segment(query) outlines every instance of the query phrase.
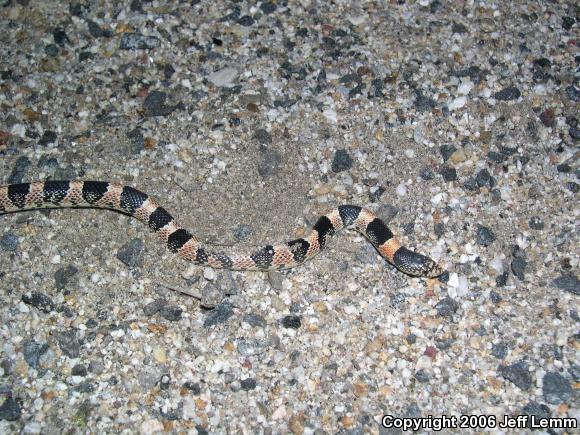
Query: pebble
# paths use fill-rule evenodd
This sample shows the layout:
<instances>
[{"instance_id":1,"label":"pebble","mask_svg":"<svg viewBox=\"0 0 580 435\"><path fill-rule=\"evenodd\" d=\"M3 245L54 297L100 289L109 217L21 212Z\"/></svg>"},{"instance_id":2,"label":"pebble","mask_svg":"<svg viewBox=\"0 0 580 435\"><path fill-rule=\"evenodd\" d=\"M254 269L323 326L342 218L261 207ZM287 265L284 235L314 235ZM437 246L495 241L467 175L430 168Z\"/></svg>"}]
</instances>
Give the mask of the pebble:
<instances>
[{"instance_id":1,"label":"pebble","mask_svg":"<svg viewBox=\"0 0 580 435\"><path fill-rule=\"evenodd\" d=\"M0 240L0 246L4 251L11 252L15 252L18 246L18 237L14 234L10 232L8 232L3 234Z\"/></svg>"},{"instance_id":2,"label":"pebble","mask_svg":"<svg viewBox=\"0 0 580 435\"><path fill-rule=\"evenodd\" d=\"M462 97L458 97L453 100L448 104L448 108L450 111L454 111L463 108L467 102L467 98L464 96L460 96Z\"/></svg>"},{"instance_id":3,"label":"pebble","mask_svg":"<svg viewBox=\"0 0 580 435\"><path fill-rule=\"evenodd\" d=\"M126 243L118 249L117 254L117 258L127 266L132 269L141 267L143 265L144 255L144 245L141 239L135 238Z\"/></svg>"},{"instance_id":4,"label":"pebble","mask_svg":"<svg viewBox=\"0 0 580 435\"><path fill-rule=\"evenodd\" d=\"M555 404L566 403L573 397L574 393L569 381L558 372L547 372L543 378L543 396L546 401L551 404Z\"/></svg>"},{"instance_id":5,"label":"pebble","mask_svg":"<svg viewBox=\"0 0 580 435\"><path fill-rule=\"evenodd\" d=\"M240 381L241 390L248 391L255 389L257 385L256 380L252 378L247 378Z\"/></svg>"},{"instance_id":6,"label":"pebble","mask_svg":"<svg viewBox=\"0 0 580 435\"><path fill-rule=\"evenodd\" d=\"M448 165L443 164L439 169L439 173L443 178L446 182L449 182L457 180L457 173L456 169Z\"/></svg>"},{"instance_id":7,"label":"pebble","mask_svg":"<svg viewBox=\"0 0 580 435\"><path fill-rule=\"evenodd\" d=\"M121 37L120 44L120 49L125 50L150 50L158 47L161 45L161 41L157 37L151 36L147 36L137 33L123 33Z\"/></svg>"},{"instance_id":8,"label":"pebble","mask_svg":"<svg viewBox=\"0 0 580 435\"><path fill-rule=\"evenodd\" d=\"M301 324L301 320L300 316L296 315L288 315L283 318L281 323L284 328L295 329L296 329L300 328Z\"/></svg>"},{"instance_id":9,"label":"pebble","mask_svg":"<svg viewBox=\"0 0 580 435\"><path fill-rule=\"evenodd\" d=\"M55 272L54 277L55 281L55 285L57 289L62 291L68 287L74 286L78 280L75 277L78 272L78 270L74 265L70 264L60 268Z\"/></svg>"},{"instance_id":10,"label":"pebble","mask_svg":"<svg viewBox=\"0 0 580 435\"><path fill-rule=\"evenodd\" d=\"M212 282L210 282L203 286L201 293L201 299L200 303L202 307L207 308L213 308L220 304L224 300L225 296L225 291L220 284Z\"/></svg>"},{"instance_id":11,"label":"pebble","mask_svg":"<svg viewBox=\"0 0 580 435\"><path fill-rule=\"evenodd\" d=\"M527 261L522 257L516 257L512 260L511 265L511 270L512 272L519 280L523 281L525 278L525 274L527 266Z\"/></svg>"},{"instance_id":12,"label":"pebble","mask_svg":"<svg viewBox=\"0 0 580 435\"><path fill-rule=\"evenodd\" d=\"M169 321L177 321L181 320L181 318L183 311L180 307L173 305L165 305L160 308L159 313L163 318Z\"/></svg>"},{"instance_id":13,"label":"pebble","mask_svg":"<svg viewBox=\"0 0 580 435\"><path fill-rule=\"evenodd\" d=\"M31 305L36 308L45 313L49 313L54 310L56 306L52 299L48 296L40 292L32 291L33 292L26 293L22 295L22 301L26 304Z\"/></svg>"},{"instance_id":14,"label":"pebble","mask_svg":"<svg viewBox=\"0 0 580 435\"><path fill-rule=\"evenodd\" d=\"M563 274L559 277L552 281L553 286L562 290L578 295L580 294L580 281L577 276L571 273Z\"/></svg>"},{"instance_id":15,"label":"pebble","mask_svg":"<svg viewBox=\"0 0 580 435\"><path fill-rule=\"evenodd\" d=\"M482 225L478 224L476 231L476 242L480 245L486 247L490 246L496 239L495 233L488 228Z\"/></svg>"},{"instance_id":16,"label":"pebble","mask_svg":"<svg viewBox=\"0 0 580 435\"><path fill-rule=\"evenodd\" d=\"M444 317L449 317L453 315L458 309L459 305L454 299L450 297L446 297L438 302L435 307L439 316Z\"/></svg>"},{"instance_id":17,"label":"pebble","mask_svg":"<svg viewBox=\"0 0 580 435\"><path fill-rule=\"evenodd\" d=\"M237 350L240 355L246 357L258 355L266 352L267 348L267 343L263 340L252 338L250 339L239 339L237 342Z\"/></svg>"},{"instance_id":18,"label":"pebble","mask_svg":"<svg viewBox=\"0 0 580 435\"><path fill-rule=\"evenodd\" d=\"M146 316L152 316L160 311L167 303L168 302L164 299L159 298L149 303L143 307L143 311Z\"/></svg>"},{"instance_id":19,"label":"pebble","mask_svg":"<svg viewBox=\"0 0 580 435\"><path fill-rule=\"evenodd\" d=\"M76 358L80 356L80 348L81 344L78 338L75 330L65 330L57 333L57 341L62 352L67 356L71 358Z\"/></svg>"},{"instance_id":20,"label":"pebble","mask_svg":"<svg viewBox=\"0 0 580 435\"><path fill-rule=\"evenodd\" d=\"M229 302L225 301L214 308L207 316L204 322L204 327L208 328L212 326L224 323L234 314L233 307Z\"/></svg>"},{"instance_id":21,"label":"pebble","mask_svg":"<svg viewBox=\"0 0 580 435\"><path fill-rule=\"evenodd\" d=\"M517 87L513 86L509 86L507 87L506 87L494 94L494 98L499 101L510 101L518 99L521 95L520 91Z\"/></svg>"},{"instance_id":22,"label":"pebble","mask_svg":"<svg viewBox=\"0 0 580 435\"><path fill-rule=\"evenodd\" d=\"M143 105L145 112L146 116L152 117L157 116L166 116L172 113L176 108L176 106L169 106L166 104L167 96L166 92L155 90L150 92L144 100Z\"/></svg>"},{"instance_id":23,"label":"pebble","mask_svg":"<svg viewBox=\"0 0 580 435\"><path fill-rule=\"evenodd\" d=\"M503 359L507 356L508 348L507 344L504 342L500 342L492 345L491 354L498 359Z\"/></svg>"},{"instance_id":24,"label":"pebble","mask_svg":"<svg viewBox=\"0 0 580 435\"><path fill-rule=\"evenodd\" d=\"M335 152L332 162L331 168L333 172L338 173L347 170L351 169L353 163L352 159L347 151L343 149L340 149Z\"/></svg>"},{"instance_id":25,"label":"pebble","mask_svg":"<svg viewBox=\"0 0 580 435\"><path fill-rule=\"evenodd\" d=\"M519 361L515 363L508 366L501 366L497 369L502 377L508 380L522 390L527 391L533 386L533 379L531 374L529 370L528 364L524 361Z\"/></svg>"},{"instance_id":26,"label":"pebble","mask_svg":"<svg viewBox=\"0 0 580 435\"><path fill-rule=\"evenodd\" d=\"M22 412L20 404L11 396L8 396L0 406L0 420L12 421L16 421L20 419Z\"/></svg>"},{"instance_id":27,"label":"pebble","mask_svg":"<svg viewBox=\"0 0 580 435\"><path fill-rule=\"evenodd\" d=\"M41 356L48 351L49 347L47 343L40 344L32 339L24 342L22 346L22 350L24 357L29 366L36 369L38 367Z\"/></svg>"},{"instance_id":28,"label":"pebble","mask_svg":"<svg viewBox=\"0 0 580 435\"><path fill-rule=\"evenodd\" d=\"M407 192L407 188L405 184L403 182L396 187L396 194L401 197L403 197L405 196Z\"/></svg>"},{"instance_id":29,"label":"pebble","mask_svg":"<svg viewBox=\"0 0 580 435\"><path fill-rule=\"evenodd\" d=\"M227 67L214 72L208 76L208 80L217 87L233 87L239 75L239 73L237 69L231 67Z\"/></svg>"}]
</instances>

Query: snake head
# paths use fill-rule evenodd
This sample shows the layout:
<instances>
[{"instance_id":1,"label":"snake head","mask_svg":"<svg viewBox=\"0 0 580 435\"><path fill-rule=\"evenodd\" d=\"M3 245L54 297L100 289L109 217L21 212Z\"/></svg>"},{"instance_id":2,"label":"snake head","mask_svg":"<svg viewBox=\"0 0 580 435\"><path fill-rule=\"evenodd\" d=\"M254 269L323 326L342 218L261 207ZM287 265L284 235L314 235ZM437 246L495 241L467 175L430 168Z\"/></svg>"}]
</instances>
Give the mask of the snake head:
<instances>
[{"instance_id":1,"label":"snake head","mask_svg":"<svg viewBox=\"0 0 580 435\"><path fill-rule=\"evenodd\" d=\"M413 276L432 278L435 278L443 274L444 269L437 264L434 260L424 255L411 251L404 247L400 247L394 254L393 263L397 268L403 272Z\"/></svg>"}]
</instances>

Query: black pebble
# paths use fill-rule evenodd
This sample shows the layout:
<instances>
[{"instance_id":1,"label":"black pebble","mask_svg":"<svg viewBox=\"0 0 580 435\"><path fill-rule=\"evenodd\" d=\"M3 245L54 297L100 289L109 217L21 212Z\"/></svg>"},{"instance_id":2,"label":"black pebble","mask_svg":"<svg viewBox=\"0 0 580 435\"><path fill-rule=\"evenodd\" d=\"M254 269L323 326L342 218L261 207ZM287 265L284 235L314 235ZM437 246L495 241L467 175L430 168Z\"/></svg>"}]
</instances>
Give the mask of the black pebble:
<instances>
[{"instance_id":1,"label":"black pebble","mask_svg":"<svg viewBox=\"0 0 580 435\"><path fill-rule=\"evenodd\" d=\"M39 292L34 291L29 294L23 294L21 299L25 303L33 306L43 312L48 313L55 309L55 305L52 299L48 296L44 294Z\"/></svg>"},{"instance_id":2,"label":"black pebble","mask_svg":"<svg viewBox=\"0 0 580 435\"><path fill-rule=\"evenodd\" d=\"M543 220L539 217L538 216L534 216L532 217L531 217L528 223L530 228L536 230L543 230L544 228L544 224Z\"/></svg>"},{"instance_id":3,"label":"black pebble","mask_svg":"<svg viewBox=\"0 0 580 435\"><path fill-rule=\"evenodd\" d=\"M76 364L71 370L71 375L76 376L84 377L87 376L88 372L87 368L85 365L81 364Z\"/></svg>"},{"instance_id":4,"label":"black pebble","mask_svg":"<svg viewBox=\"0 0 580 435\"><path fill-rule=\"evenodd\" d=\"M513 273L519 280L523 281L525 278L525 271L527 266L527 262L524 257L520 257L518 256L513 259L511 263L511 269Z\"/></svg>"},{"instance_id":5,"label":"black pebble","mask_svg":"<svg viewBox=\"0 0 580 435\"><path fill-rule=\"evenodd\" d=\"M262 328L266 327L267 323L264 317L258 314L252 313L248 313L243 317L243 321L254 327L262 327Z\"/></svg>"},{"instance_id":6,"label":"black pebble","mask_svg":"<svg viewBox=\"0 0 580 435\"><path fill-rule=\"evenodd\" d=\"M225 301L216 306L213 310L209 313L204 322L204 327L208 327L219 324L224 323L234 314L233 307L229 302Z\"/></svg>"},{"instance_id":7,"label":"black pebble","mask_svg":"<svg viewBox=\"0 0 580 435\"><path fill-rule=\"evenodd\" d=\"M572 398L574 392L570 384L569 380L564 377L560 374L556 372L548 372L544 375L543 382L543 396L546 401L551 404L556 404L565 403Z\"/></svg>"},{"instance_id":8,"label":"black pebble","mask_svg":"<svg viewBox=\"0 0 580 435\"><path fill-rule=\"evenodd\" d=\"M420 369L415 372L415 380L416 378L418 382L424 383L428 382L430 378L428 374L423 370Z\"/></svg>"},{"instance_id":9,"label":"black pebble","mask_svg":"<svg viewBox=\"0 0 580 435\"><path fill-rule=\"evenodd\" d=\"M509 278L509 273L508 271L504 271L501 275L496 276L496 287L503 287L507 284L508 276Z\"/></svg>"},{"instance_id":10,"label":"black pebble","mask_svg":"<svg viewBox=\"0 0 580 435\"><path fill-rule=\"evenodd\" d=\"M452 181L457 180L457 174L456 169L448 165L442 165L439 170L439 174L443 177L444 180L448 182Z\"/></svg>"},{"instance_id":11,"label":"black pebble","mask_svg":"<svg viewBox=\"0 0 580 435\"><path fill-rule=\"evenodd\" d=\"M537 418L550 418L551 414L550 410L547 405L538 403L534 401L528 403L522 408L521 413L522 415L533 416ZM528 420L527 427L531 427L531 421Z\"/></svg>"},{"instance_id":12,"label":"black pebble","mask_svg":"<svg viewBox=\"0 0 580 435\"><path fill-rule=\"evenodd\" d=\"M446 162L450 157L457 149L456 147L450 144L445 144L440 147L440 152L444 162Z\"/></svg>"},{"instance_id":13,"label":"black pebble","mask_svg":"<svg viewBox=\"0 0 580 435\"><path fill-rule=\"evenodd\" d=\"M165 305L166 307L167 301L164 299L160 298L151 302L143 307L143 311L146 316L151 316L155 314L161 310Z\"/></svg>"},{"instance_id":14,"label":"black pebble","mask_svg":"<svg viewBox=\"0 0 580 435\"><path fill-rule=\"evenodd\" d=\"M555 287L560 289L577 295L580 294L580 281L575 274L569 273L571 274L563 274L559 277L555 279L552 283Z\"/></svg>"},{"instance_id":15,"label":"black pebble","mask_svg":"<svg viewBox=\"0 0 580 435\"><path fill-rule=\"evenodd\" d=\"M507 345L504 341L499 343L495 344L492 345L491 354L495 357L499 359L503 359L506 357L508 349Z\"/></svg>"},{"instance_id":16,"label":"black pebble","mask_svg":"<svg viewBox=\"0 0 580 435\"><path fill-rule=\"evenodd\" d=\"M529 390L533 384L533 379L528 369L528 364L524 361L520 361L508 366L500 366L498 370L502 377L508 380L521 389L525 391Z\"/></svg>"},{"instance_id":17,"label":"black pebble","mask_svg":"<svg viewBox=\"0 0 580 435\"><path fill-rule=\"evenodd\" d=\"M58 290L62 290L66 288L71 282L72 284L73 279L78 272L78 269L73 265L68 265L65 267L61 267L54 273L55 285Z\"/></svg>"},{"instance_id":18,"label":"black pebble","mask_svg":"<svg viewBox=\"0 0 580 435\"><path fill-rule=\"evenodd\" d=\"M272 138L270 134L264 129L257 129L252 138L253 139L257 141L259 143L266 145L268 145L272 143Z\"/></svg>"},{"instance_id":19,"label":"black pebble","mask_svg":"<svg viewBox=\"0 0 580 435\"><path fill-rule=\"evenodd\" d=\"M495 181L487 169L481 169L477 174L475 180L477 184L480 188L482 187L486 187L493 188L495 185Z\"/></svg>"},{"instance_id":20,"label":"black pebble","mask_svg":"<svg viewBox=\"0 0 580 435\"><path fill-rule=\"evenodd\" d=\"M141 239L135 238L130 241L118 249L117 254L117 258L126 265L130 268L134 268L141 267L143 263L143 243Z\"/></svg>"},{"instance_id":21,"label":"black pebble","mask_svg":"<svg viewBox=\"0 0 580 435\"><path fill-rule=\"evenodd\" d=\"M251 378L248 378L241 380L240 383L242 390L248 391L251 390L255 389L257 384L255 379Z\"/></svg>"},{"instance_id":22,"label":"black pebble","mask_svg":"<svg viewBox=\"0 0 580 435\"><path fill-rule=\"evenodd\" d=\"M482 225L477 224L476 233L476 240L479 245L487 247L493 243L496 239L495 233L488 228Z\"/></svg>"},{"instance_id":23,"label":"black pebble","mask_svg":"<svg viewBox=\"0 0 580 435\"><path fill-rule=\"evenodd\" d=\"M301 320L300 316L296 315L286 315L282 320L282 326L286 328L293 329L298 329L301 325Z\"/></svg>"},{"instance_id":24,"label":"black pebble","mask_svg":"<svg viewBox=\"0 0 580 435\"><path fill-rule=\"evenodd\" d=\"M37 343L33 340L29 340L25 342L24 341L22 349L25 361L27 362L29 366L33 368L37 368L39 361L41 357L49 348L48 344L46 343L41 344Z\"/></svg>"},{"instance_id":25,"label":"black pebble","mask_svg":"<svg viewBox=\"0 0 580 435\"><path fill-rule=\"evenodd\" d=\"M347 170L351 168L353 163L352 159L346 150L342 149L338 149L334 155L331 167L332 171L336 173Z\"/></svg>"},{"instance_id":26,"label":"black pebble","mask_svg":"<svg viewBox=\"0 0 580 435\"><path fill-rule=\"evenodd\" d=\"M143 105L144 109L146 110L147 116L166 116L172 113L176 108L176 106L170 106L166 105L167 93L160 91L156 90L149 93L145 99Z\"/></svg>"},{"instance_id":27,"label":"black pebble","mask_svg":"<svg viewBox=\"0 0 580 435\"><path fill-rule=\"evenodd\" d=\"M453 315L459 308L459 304L453 299L449 297L446 297L438 302L435 307L439 315L443 317L449 317Z\"/></svg>"},{"instance_id":28,"label":"black pebble","mask_svg":"<svg viewBox=\"0 0 580 435\"><path fill-rule=\"evenodd\" d=\"M190 391L195 395L200 395L201 393L201 388L199 384L200 383L190 382L192 381L188 381L183 384L183 387Z\"/></svg>"},{"instance_id":29,"label":"black pebble","mask_svg":"<svg viewBox=\"0 0 580 435\"><path fill-rule=\"evenodd\" d=\"M65 330L57 334L57 339L59 347L64 354L71 358L75 358L79 357L80 353L80 348L81 344L78 338L75 330Z\"/></svg>"},{"instance_id":30,"label":"black pebble","mask_svg":"<svg viewBox=\"0 0 580 435\"><path fill-rule=\"evenodd\" d=\"M49 130L45 130L41 138L38 143L43 146L53 143L57 140L57 134L53 131Z\"/></svg>"},{"instance_id":31,"label":"black pebble","mask_svg":"<svg viewBox=\"0 0 580 435\"><path fill-rule=\"evenodd\" d=\"M509 101L517 99L521 96L521 93L517 87L513 86L509 86L509 87L504 88L493 95L496 100L505 101Z\"/></svg>"},{"instance_id":32,"label":"black pebble","mask_svg":"<svg viewBox=\"0 0 580 435\"><path fill-rule=\"evenodd\" d=\"M177 321L181 319L181 316L183 311L180 307L176 306L169 306L165 305L159 310L159 314L164 318L167 320L172 321Z\"/></svg>"},{"instance_id":33,"label":"black pebble","mask_svg":"<svg viewBox=\"0 0 580 435\"><path fill-rule=\"evenodd\" d=\"M59 27L53 30L53 36L55 43L63 47L65 43L70 41L64 29L60 27Z\"/></svg>"},{"instance_id":34,"label":"black pebble","mask_svg":"<svg viewBox=\"0 0 580 435\"><path fill-rule=\"evenodd\" d=\"M502 297L495 291L491 291L490 294L490 298L492 302L492 303L497 304L501 302L502 301ZM496 279L496 286L497 284L497 277ZM506 283L502 284L505 285L505 284Z\"/></svg>"},{"instance_id":35,"label":"black pebble","mask_svg":"<svg viewBox=\"0 0 580 435\"><path fill-rule=\"evenodd\" d=\"M434 178L434 174L432 170L428 167L423 167L425 168L422 168L419 175L420 175L422 179L428 181L428 180L432 180Z\"/></svg>"},{"instance_id":36,"label":"black pebble","mask_svg":"<svg viewBox=\"0 0 580 435\"><path fill-rule=\"evenodd\" d=\"M3 234L1 239L0 240L0 246L3 250L8 252L12 252L16 251L18 244L18 238L14 233L8 232L4 234Z\"/></svg>"},{"instance_id":37,"label":"black pebble","mask_svg":"<svg viewBox=\"0 0 580 435\"><path fill-rule=\"evenodd\" d=\"M15 421L19 419L21 415L21 408L18 402L11 396L9 396L0 407L0 420Z\"/></svg>"},{"instance_id":38,"label":"black pebble","mask_svg":"<svg viewBox=\"0 0 580 435\"><path fill-rule=\"evenodd\" d=\"M238 20L238 24L242 25L243 26L248 27L253 25L255 21L253 17L248 15L244 15Z\"/></svg>"}]
</instances>

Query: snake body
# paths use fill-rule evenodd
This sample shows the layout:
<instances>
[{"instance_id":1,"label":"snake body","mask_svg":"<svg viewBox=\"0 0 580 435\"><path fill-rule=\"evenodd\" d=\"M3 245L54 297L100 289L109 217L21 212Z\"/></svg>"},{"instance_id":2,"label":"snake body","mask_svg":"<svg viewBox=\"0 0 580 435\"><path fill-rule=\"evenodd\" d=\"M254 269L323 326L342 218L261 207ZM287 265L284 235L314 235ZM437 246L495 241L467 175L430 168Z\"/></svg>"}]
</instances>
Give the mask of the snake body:
<instances>
[{"instance_id":1,"label":"snake body","mask_svg":"<svg viewBox=\"0 0 580 435\"><path fill-rule=\"evenodd\" d=\"M201 265L232 270L266 270L291 268L312 258L322 250L333 236L343 228L351 228L363 234L384 258L402 272L414 276L437 278L444 271L434 260L405 248L394 237L390 229L368 209L352 205L341 205L320 217L307 236L276 245L268 245L247 254L232 254L217 252L206 246L192 234L181 226L154 198L132 187L104 181L55 181L51 180L0 186L0 215L20 211L48 208L96 208L113 210L134 217L148 226L166 246L169 250L185 260Z\"/></svg>"}]
</instances>

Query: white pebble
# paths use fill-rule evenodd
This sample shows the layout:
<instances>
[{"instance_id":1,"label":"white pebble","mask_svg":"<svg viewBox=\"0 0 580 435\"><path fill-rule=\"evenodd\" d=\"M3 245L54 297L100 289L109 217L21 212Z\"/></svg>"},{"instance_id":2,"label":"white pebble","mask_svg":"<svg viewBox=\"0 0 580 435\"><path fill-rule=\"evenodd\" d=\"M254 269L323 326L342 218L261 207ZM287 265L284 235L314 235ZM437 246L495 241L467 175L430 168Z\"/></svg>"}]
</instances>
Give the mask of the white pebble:
<instances>
[{"instance_id":1,"label":"white pebble","mask_svg":"<svg viewBox=\"0 0 580 435\"><path fill-rule=\"evenodd\" d=\"M490 265L498 274L502 274L504 271L504 263L503 263L501 255L497 255L491 260Z\"/></svg>"},{"instance_id":2,"label":"white pebble","mask_svg":"<svg viewBox=\"0 0 580 435\"><path fill-rule=\"evenodd\" d=\"M95 272L90 275L91 282L96 283L100 280L100 274L97 272Z\"/></svg>"},{"instance_id":3,"label":"white pebble","mask_svg":"<svg viewBox=\"0 0 580 435\"><path fill-rule=\"evenodd\" d=\"M229 87L233 85L235 80L238 76L238 73L236 69L230 67L226 67L209 75L208 80L218 87Z\"/></svg>"},{"instance_id":4,"label":"white pebble","mask_svg":"<svg viewBox=\"0 0 580 435\"><path fill-rule=\"evenodd\" d=\"M58 253L50 258L50 263L53 264L60 264L61 261L61 257Z\"/></svg>"},{"instance_id":5,"label":"white pebble","mask_svg":"<svg viewBox=\"0 0 580 435\"><path fill-rule=\"evenodd\" d=\"M415 156L415 152L414 150L409 148L404 151L405 156L408 158L414 158Z\"/></svg>"},{"instance_id":6,"label":"white pebble","mask_svg":"<svg viewBox=\"0 0 580 435\"><path fill-rule=\"evenodd\" d=\"M397 186L396 191L397 195L401 196L402 197L406 195L407 191L406 185L402 183Z\"/></svg>"},{"instance_id":7,"label":"white pebble","mask_svg":"<svg viewBox=\"0 0 580 435\"><path fill-rule=\"evenodd\" d=\"M331 109L328 109L324 110L323 114L327 120L335 124L338 122L337 119L337 113L335 110Z\"/></svg>"},{"instance_id":8,"label":"white pebble","mask_svg":"<svg viewBox=\"0 0 580 435\"><path fill-rule=\"evenodd\" d=\"M450 103L449 102L448 109L451 111L456 110L461 108L466 104L467 100L467 98L463 96L462 96L455 99Z\"/></svg>"},{"instance_id":9,"label":"white pebble","mask_svg":"<svg viewBox=\"0 0 580 435\"><path fill-rule=\"evenodd\" d=\"M435 206L436 206L440 203L444 196L444 193L439 193L435 195L430 199L432 205Z\"/></svg>"},{"instance_id":10,"label":"white pebble","mask_svg":"<svg viewBox=\"0 0 580 435\"><path fill-rule=\"evenodd\" d=\"M457 273L453 272L454 273L450 273L448 282L448 286L450 287L457 288L459 285L459 277Z\"/></svg>"},{"instance_id":11,"label":"white pebble","mask_svg":"<svg viewBox=\"0 0 580 435\"><path fill-rule=\"evenodd\" d=\"M457 92L457 93L461 95L465 95L469 94L469 93L473 87L473 83L472 82L468 80L469 81L464 82L458 87Z\"/></svg>"},{"instance_id":12,"label":"white pebble","mask_svg":"<svg viewBox=\"0 0 580 435\"><path fill-rule=\"evenodd\" d=\"M214 280L215 280L216 276L215 270L209 267L205 267L203 273L204 278L211 281Z\"/></svg>"}]
</instances>

